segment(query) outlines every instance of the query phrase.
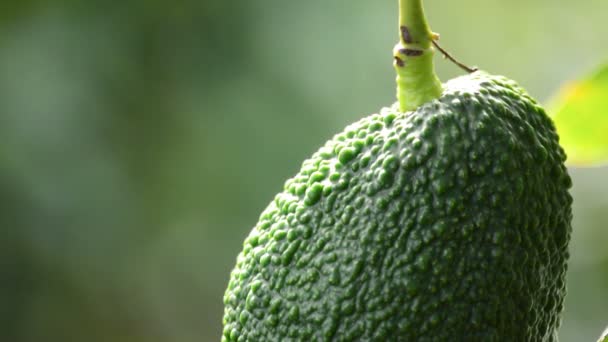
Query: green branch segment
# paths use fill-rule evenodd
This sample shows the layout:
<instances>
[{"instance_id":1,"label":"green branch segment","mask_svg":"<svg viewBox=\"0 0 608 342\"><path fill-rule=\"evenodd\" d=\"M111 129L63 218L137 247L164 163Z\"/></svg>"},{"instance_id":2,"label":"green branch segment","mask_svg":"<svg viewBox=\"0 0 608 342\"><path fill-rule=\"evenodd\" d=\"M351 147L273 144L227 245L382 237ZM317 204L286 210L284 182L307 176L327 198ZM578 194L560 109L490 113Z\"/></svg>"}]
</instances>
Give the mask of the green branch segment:
<instances>
[{"instance_id":1,"label":"green branch segment","mask_svg":"<svg viewBox=\"0 0 608 342\"><path fill-rule=\"evenodd\" d=\"M400 40L393 50L394 64L397 74L397 97L400 109L403 112L412 110L429 101L440 97L442 92L442 85L435 73L433 58L434 52L432 42L434 35L428 26L422 5L422 0L399 0L399 26Z\"/></svg>"}]
</instances>

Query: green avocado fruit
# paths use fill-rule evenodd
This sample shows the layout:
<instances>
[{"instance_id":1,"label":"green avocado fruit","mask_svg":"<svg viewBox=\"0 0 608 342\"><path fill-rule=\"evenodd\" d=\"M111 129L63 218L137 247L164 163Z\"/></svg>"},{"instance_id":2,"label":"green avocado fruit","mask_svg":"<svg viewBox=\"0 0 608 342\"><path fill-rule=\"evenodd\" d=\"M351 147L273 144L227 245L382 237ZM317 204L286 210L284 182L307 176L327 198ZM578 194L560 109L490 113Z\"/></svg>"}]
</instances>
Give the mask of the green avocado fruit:
<instances>
[{"instance_id":1,"label":"green avocado fruit","mask_svg":"<svg viewBox=\"0 0 608 342\"><path fill-rule=\"evenodd\" d=\"M571 180L564 165L566 157L553 124L540 105L512 80L478 71L444 83L440 97L404 113L395 105L348 126L305 161L299 173L285 183L283 191L269 204L246 239L224 295L223 341L555 341L563 306L571 223Z\"/></svg>"}]
</instances>

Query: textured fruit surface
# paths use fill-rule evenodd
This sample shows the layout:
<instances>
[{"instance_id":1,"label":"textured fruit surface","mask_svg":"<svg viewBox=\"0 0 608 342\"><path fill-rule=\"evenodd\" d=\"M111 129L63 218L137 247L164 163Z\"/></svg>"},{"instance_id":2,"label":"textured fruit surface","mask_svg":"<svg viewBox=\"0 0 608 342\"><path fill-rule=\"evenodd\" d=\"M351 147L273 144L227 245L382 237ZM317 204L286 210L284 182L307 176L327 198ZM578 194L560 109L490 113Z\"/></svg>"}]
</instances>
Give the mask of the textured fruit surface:
<instances>
[{"instance_id":1,"label":"textured fruit surface","mask_svg":"<svg viewBox=\"0 0 608 342\"><path fill-rule=\"evenodd\" d=\"M565 157L553 125L540 106L515 83L505 78L477 72L446 82L442 96L410 112L400 113L394 108L386 108L347 127L311 157L268 206L245 241L224 296L223 341L554 341L565 294L565 276L571 225L571 181L564 166Z\"/></svg>"}]
</instances>

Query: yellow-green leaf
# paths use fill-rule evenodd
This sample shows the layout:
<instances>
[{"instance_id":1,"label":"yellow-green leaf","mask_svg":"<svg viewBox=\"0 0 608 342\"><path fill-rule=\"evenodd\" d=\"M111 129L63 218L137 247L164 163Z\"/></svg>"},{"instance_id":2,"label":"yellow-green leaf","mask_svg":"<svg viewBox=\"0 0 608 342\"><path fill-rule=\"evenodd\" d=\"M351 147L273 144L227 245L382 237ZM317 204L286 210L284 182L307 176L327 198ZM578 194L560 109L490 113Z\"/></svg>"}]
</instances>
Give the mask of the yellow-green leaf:
<instances>
[{"instance_id":1,"label":"yellow-green leaf","mask_svg":"<svg viewBox=\"0 0 608 342\"><path fill-rule=\"evenodd\" d=\"M602 335L598 340L597 342L608 342L608 328L606 328L606 329Z\"/></svg>"},{"instance_id":2,"label":"yellow-green leaf","mask_svg":"<svg viewBox=\"0 0 608 342\"><path fill-rule=\"evenodd\" d=\"M567 164L577 166L590 166L608 163L608 65L606 65L585 79L573 82L567 83L558 91L557 95L549 106L549 113L553 113L552 117L556 125L560 139L560 143L564 148L568 156Z\"/></svg>"}]
</instances>

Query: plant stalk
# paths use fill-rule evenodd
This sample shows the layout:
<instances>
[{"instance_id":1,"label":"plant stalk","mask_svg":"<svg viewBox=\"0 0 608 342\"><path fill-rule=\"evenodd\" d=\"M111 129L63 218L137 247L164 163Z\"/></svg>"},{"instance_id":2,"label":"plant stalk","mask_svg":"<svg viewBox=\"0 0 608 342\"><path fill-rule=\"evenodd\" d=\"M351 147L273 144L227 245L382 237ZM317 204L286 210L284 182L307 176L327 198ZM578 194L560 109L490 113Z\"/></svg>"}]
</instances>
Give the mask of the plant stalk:
<instances>
[{"instance_id":1,"label":"plant stalk","mask_svg":"<svg viewBox=\"0 0 608 342\"><path fill-rule=\"evenodd\" d=\"M422 4L422 0L399 0L399 31L400 39L393 51L394 64L397 74L397 96L400 111L404 112L413 110L427 102L440 97L442 92L442 85L435 72L433 59L434 51L432 42L433 34L427 23Z\"/></svg>"}]
</instances>

